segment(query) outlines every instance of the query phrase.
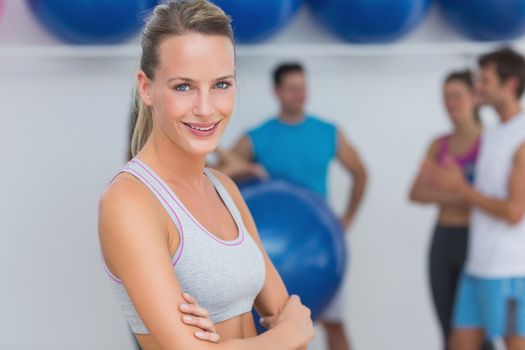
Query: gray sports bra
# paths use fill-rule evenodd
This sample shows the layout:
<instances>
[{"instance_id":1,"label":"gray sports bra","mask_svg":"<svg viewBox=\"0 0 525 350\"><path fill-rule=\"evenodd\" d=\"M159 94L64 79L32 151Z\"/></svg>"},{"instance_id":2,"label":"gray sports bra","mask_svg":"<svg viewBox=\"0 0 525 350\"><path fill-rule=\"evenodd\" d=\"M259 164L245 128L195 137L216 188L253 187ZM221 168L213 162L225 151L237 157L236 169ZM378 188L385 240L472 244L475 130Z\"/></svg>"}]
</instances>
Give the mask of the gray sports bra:
<instances>
[{"instance_id":1,"label":"gray sports bra","mask_svg":"<svg viewBox=\"0 0 525 350\"><path fill-rule=\"evenodd\" d=\"M227 241L220 239L205 229L192 215L163 180L157 175L142 161L135 159L127 163L121 171L131 174L147 186L159 200L171 218L179 233L180 241L179 247L172 259L172 265L182 288L197 300L199 304L208 310L212 321L218 323L251 311L255 299L264 284L265 276L265 265L261 251L246 229L239 211L229 193L211 171L205 168L204 173L210 180L235 221L238 231L237 239ZM115 290L116 296L126 318L134 333L141 334L149 333L136 311L121 281L106 268Z\"/></svg>"}]
</instances>

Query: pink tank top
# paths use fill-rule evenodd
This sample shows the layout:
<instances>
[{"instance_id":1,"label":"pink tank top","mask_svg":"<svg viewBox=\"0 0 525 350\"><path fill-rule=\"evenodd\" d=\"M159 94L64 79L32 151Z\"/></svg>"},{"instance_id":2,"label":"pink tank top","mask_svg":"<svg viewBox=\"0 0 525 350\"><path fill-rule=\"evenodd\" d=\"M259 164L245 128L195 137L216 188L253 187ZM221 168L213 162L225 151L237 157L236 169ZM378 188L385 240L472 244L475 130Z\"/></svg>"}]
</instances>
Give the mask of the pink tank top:
<instances>
[{"instance_id":1,"label":"pink tank top","mask_svg":"<svg viewBox=\"0 0 525 350\"><path fill-rule=\"evenodd\" d=\"M446 155L450 155L463 170L466 178L470 183L473 183L474 177L474 169L475 165L479 152L481 140L481 137L478 137L477 139L471 147L471 148L464 153L459 155L451 155L449 151L449 143L451 135L446 135L441 138L439 142L439 148L437 158L438 163L443 163Z\"/></svg>"}]
</instances>

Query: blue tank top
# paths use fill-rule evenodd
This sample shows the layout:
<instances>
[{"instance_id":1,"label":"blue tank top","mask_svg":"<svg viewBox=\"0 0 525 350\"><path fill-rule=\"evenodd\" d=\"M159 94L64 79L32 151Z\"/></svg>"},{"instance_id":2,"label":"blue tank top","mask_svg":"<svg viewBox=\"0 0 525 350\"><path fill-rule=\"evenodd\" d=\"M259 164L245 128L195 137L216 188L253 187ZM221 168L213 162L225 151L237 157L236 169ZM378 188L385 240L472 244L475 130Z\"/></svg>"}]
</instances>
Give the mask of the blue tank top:
<instances>
[{"instance_id":1,"label":"blue tank top","mask_svg":"<svg viewBox=\"0 0 525 350\"><path fill-rule=\"evenodd\" d=\"M281 121L277 118L273 118L247 133L252 145L252 149L254 160L263 166L268 172L271 178L283 179L305 187L316 192L326 199L327 193L327 177L329 164L336 154L337 148L337 130L334 125L312 116L307 116L300 124L288 124Z\"/></svg>"}]
</instances>

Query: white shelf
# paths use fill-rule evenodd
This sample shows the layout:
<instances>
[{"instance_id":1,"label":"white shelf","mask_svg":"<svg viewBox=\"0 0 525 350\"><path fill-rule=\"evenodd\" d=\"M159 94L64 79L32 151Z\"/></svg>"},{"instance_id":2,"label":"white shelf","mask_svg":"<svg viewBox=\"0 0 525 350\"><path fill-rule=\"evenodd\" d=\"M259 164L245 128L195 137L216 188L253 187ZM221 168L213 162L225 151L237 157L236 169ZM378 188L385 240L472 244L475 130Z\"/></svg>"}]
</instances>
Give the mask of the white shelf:
<instances>
[{"instance_id":1,"label":"white shelf","mask_svg":"<svg viewBox=\"0 0 525 350\"><path fill-rule=\"evenodd\" d=\"M305 57L367 57L390 56L448 56L452 55L467 56L477 55L502 46L505 43L497 42L488 42L484 43L468 42L460 42L456 43L409 43L387 44L313 44L280 45L242 46L238 47L238 53L240 57L277 57L282 56ZM525 49L525 45L513 45L514 48L521 51Z\"/></svg>"},{"instance_id":2,"label":"white shelf","mask_svg":"<svg viewBox=\"0 0 525 350\"><path fill-rule=\"evenodd\" d=\"M477 55L506 44L501 42L458 42L456 43L413 43L391 44L347 44L341 43L331 44L277 44L239 45L236 50L239 57L257 58L270 57L345 57L400 56L466 56ZM13 58L22 59L53 58L136 58L140 52L140 47L136 45L107 45L103 46L61 45L39 46L6 46L0 47L0 59ZM517 50L525 52L525 44L521 43L511 45Z\"/></svg>"},{"instance_id":3,"label":"white shelf","mask_svg":"<svg viewBox=\"0 0 525 350\"><path fill-rule=\"evenodd\" d=\"M92 46L74 45L50 45L46 46L43 45L39 46L6 46L0 47L0 58L18 58L22 59L45 58L126 58L137 57L140 52L140 47L133 45Z\"/></svg>"}]
</instances>

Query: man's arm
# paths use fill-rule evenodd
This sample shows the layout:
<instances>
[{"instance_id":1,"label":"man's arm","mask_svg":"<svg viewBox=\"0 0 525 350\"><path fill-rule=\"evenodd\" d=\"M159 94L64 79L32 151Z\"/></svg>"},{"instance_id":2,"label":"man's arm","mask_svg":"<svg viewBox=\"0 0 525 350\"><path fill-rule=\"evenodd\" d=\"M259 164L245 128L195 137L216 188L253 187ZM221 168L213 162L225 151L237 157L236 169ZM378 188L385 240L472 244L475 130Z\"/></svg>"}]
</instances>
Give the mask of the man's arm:
<instances>
[{"instance_id":1,"label":"man's arm","mask_svg":"<svg viewBox=\"0 0 525 350\"><path fill-rule=\"evenodd\" d=\"M343 133L338 130L337 154L337 158L348 172L353 179L353 184L351 192L349 196L346 209L342 219L344 230L348 229L350 226L361 203L364 194L367 181L367 174L366 169L357 152L344 137Z\"/></svg>"},{"instance_id":2,"label":"man's arm","mask_svg":"<svg viewBox=\"0 0 525 350\"><path fill-rule=\"evenodd\" d=\"M263 167L256 163L253 163L242 158L232 151L225 150L217 147L216 152L218 156L218 163L213 165L209 164L207 165L218 170L236 181L243 181L255 177L262 179L268 178L268 174Z\"/></svg>"},{"instance_id":3,"label":"man's arm","mask_svg":"<svg viewBox=\"0 0 525 350\"><path fill-rule=\"evenodd\" d=\"M489 197L479 192L469 185L463 187L462 194L469 202L491 215L504 220L512 224L517 224L522 220L525 214L525 143L518 150L514 157L513 165L509 179L508 186L508 197L502 200Z\"/></svg>"},{"instance_id":4,"label":"man's arm","mask_svg":"<svg viewBox=\"0 0 525 350\"><path fill-rule=\"evenodd\" d=\"M434 164L426 163L424 171L425 177L431 184L437 188L453 193L458 193L461 197L472 205L477 207L484 211L490 215L503 220L511 224L516 224L520 222L525 215L525 144L522 144L515 154L512 168L508 183L508 196L504 199L490 197L478 191L465 180L459 168L453 161L449 159L445 167L440 167Z\"/></svg>"},{"instance_id":5,"label":"man's arm","mask_svg":"<svg viewBox=\"0 0 525 350\"><path fill-rule=\"evenodd\" d=\"M243 160L247 162L251 162L254 160L253 157L253 153L251 141L247 135L243 135L238 141L232 149L232 152Z\"/></svg>"}]
</instances>

